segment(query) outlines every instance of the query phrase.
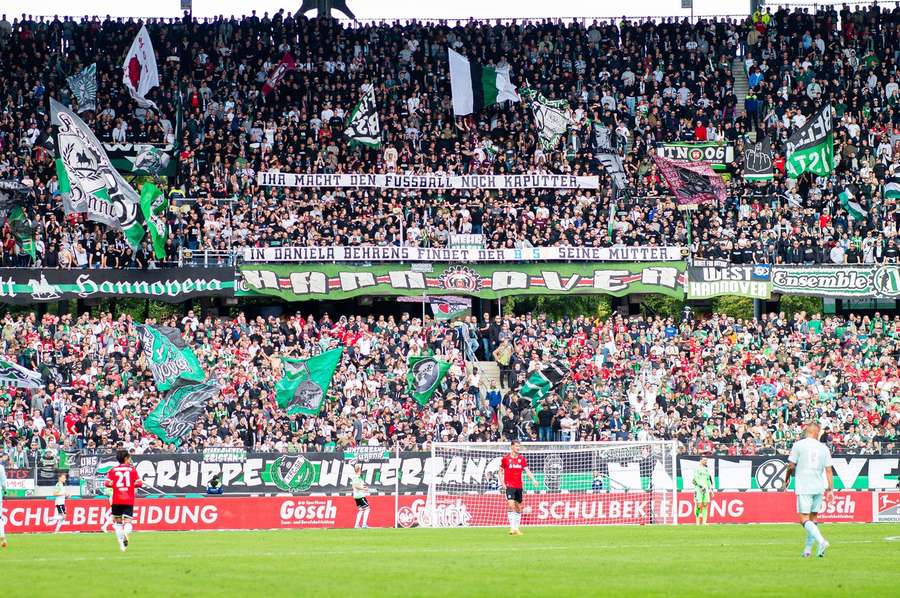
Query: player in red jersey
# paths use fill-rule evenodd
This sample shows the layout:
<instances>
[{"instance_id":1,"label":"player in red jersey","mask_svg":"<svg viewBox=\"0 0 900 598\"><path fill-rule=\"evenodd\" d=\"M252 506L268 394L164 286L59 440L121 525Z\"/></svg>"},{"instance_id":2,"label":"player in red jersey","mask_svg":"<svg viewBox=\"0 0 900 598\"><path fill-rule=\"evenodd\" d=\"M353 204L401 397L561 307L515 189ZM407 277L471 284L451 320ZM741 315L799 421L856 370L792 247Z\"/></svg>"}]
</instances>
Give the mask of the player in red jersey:
<instances>
[{"instance_id":1,"label":"player in red jersey","mask_svg":"<svg viewBox=\"0 0 900 598\"><path fill-rule=\"evenodd\" d=\"M106 487L112 488L113 492L111 504L114 531L121 550L125 551L128 545L128 537L132 530L132 522L136 488L144 486L136 470L131 464L131 457L127 450L119 449L117 453L117 460L119 464L108 471L105 483Z\"/></svg>"},{"instance_id":2,"label":"player in red jersey","mask_svg":"<svg viewBox=\"0 0 900 598\"><path fill-rule=\"evenodd\" d=\"M499 480L501 489L505 489L508 506L508 518L510 525L510 535L521 535L519 528L521 519L523 496L523 484L522 475L524 471L534 485L538 484L528 467L524 455L519 454L520 442L516 440L511 442L510 453L502 457L499 472Z\"/></svg>"}]
</instances>

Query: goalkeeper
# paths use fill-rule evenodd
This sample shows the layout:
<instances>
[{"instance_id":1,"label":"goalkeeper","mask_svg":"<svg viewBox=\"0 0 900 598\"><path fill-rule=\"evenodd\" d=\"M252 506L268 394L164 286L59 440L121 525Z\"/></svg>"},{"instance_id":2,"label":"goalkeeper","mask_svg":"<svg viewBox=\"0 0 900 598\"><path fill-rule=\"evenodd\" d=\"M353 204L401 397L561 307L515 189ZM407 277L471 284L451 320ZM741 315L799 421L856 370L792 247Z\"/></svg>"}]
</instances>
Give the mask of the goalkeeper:
<instances>
[{"instance_id":1,"label":"goalkeeper","mask_svg":"<svg viewBox=\"0 0 900 598\"><path fill-rule=\"evenodd\" d=\"M708 461L706 457L702 457L699 463L699 467L695 471L693 478L695 509L695 523L698 525L702 524L707 525L708 512L713 486L713 482L711 474L707 467Z\"/></svg>"}]
</instances>

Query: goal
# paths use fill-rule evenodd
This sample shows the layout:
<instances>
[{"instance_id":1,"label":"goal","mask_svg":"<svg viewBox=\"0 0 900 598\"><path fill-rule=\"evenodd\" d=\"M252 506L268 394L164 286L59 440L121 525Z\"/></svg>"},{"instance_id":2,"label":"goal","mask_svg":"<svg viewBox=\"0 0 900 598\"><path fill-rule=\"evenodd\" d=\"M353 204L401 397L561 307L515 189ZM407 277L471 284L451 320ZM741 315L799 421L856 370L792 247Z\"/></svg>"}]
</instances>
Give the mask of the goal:
<instances>
[{"instance_id":1,"label":"goal","mask_svg":"<svg viewBox=\"0 0 900 598\"><path fill-rule=\"evenodd\" d=\"M520 452L524 455L537 483L533 484L525 475L522 525L676 524L676 441L619 442L543 443L522 443ZM507 502L499 487L498 472L501 458L509 452L509 443L434 443L432 447L432 474L425 508L420 519L420 525L431 527L502 526L507 524Z\"/></svg>"}]
</instances>

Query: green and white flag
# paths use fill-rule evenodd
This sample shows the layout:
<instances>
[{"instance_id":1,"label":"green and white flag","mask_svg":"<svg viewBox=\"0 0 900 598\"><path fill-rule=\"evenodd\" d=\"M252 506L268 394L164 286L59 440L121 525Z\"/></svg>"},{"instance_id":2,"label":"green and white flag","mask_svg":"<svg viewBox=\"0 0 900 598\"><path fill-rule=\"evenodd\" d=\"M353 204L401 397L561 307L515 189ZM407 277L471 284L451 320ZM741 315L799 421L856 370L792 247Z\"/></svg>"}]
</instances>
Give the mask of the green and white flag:
<instances>
[{"instance_id":1,"label":"green and white flag","mask_svg":"<svg viewBox=\"0 0 900 598\"><path fill-rule=\"evenodd\" d=\"M345 134L349 139L349 146L361 145L378 149L381 145L381 132L373 84L369 84L364 92L362 97L348 117Z\"/></svg>"},{"instance_id":2,"label":"green and white flag","mask_svg":"<svg viewBox=\"0 0 900 598\"><path fill-rule=\"evenodd\" d=\"M570 369L567 363L563 360L558 360L545 366L540 370L533 372L518 391L519 396L530 400L532 406L537 407L541 400L550 393L553 388L559 384L569 375Z\"/></svg>"},{"instance_id":3,"label":"green and white flag","mask_svg":"<svg viewBox=\"0 0 900 598\"><path fill-rule=\"evenodd\" d=\"M867 212L859 202L859 193L856 185L847 185L844 189L838 196L842 206L847 212L850 218L856 221L866 220Z\"/></svg>"},{"instance_id":4,"label":"green and white flag","mask_svg":"<svg viewBox=\"0 0 900 598\"><path fill-rule=\"evenodd\" d=\"M165 443L179 446L189 434L205 411L206 404L212 399L218 396L220 389L219 381L213 380L197 384L186 382L170 390L165 397L145 419L143 425L144 429L154 434Z\"/></svg>"},{"instance_id":5,"label":"green and white flag","mask_svg":"<svg viewBox=\"0 0 900 598\"><path fill-rule=\"evenodd\" d=\"M70 89L78 104L78 113L96 110L97 85L96 76L96 62L83 69L77 74L66 78Z\"/></svg>"},{"instance_id":6,"label":"green and white flag","mask_svg":"<svg viewBox=\"0 0 900 598\"><path fill-rule=\"evenodd\" d=\"M434 319L440 321L453 320L470 315L472 302L471 298L448 296L450 297L431 297L429 301Z\"/></svg>"},{"instance_id":7,"label":"green and white flag","mask_svg":"<svg viewBox=\"0 0 900 598\"><path fill-rule=\"evenodd\" d=\"M102 145L82 120L70 110L51 98L50 103L52 123L58 128L56 170L66 214L85 213L88 219L122 231L130 247L135 250L139 248L144 232L140 216L140 197L114 168Z\"/></svg>"},{"instance_id":8,"label":"green and white flag","mask_svg":"<svg viewBox=\"0 0 900 598\"><path fill-rule=\"evenodd\" d=\"M186 344L178 329L166 326L136 325L142 346L158 389L165 392L178 384L179 380L198 382L204 381L206 376L200 363L195 354Z\"/></svg>"},{"instance_id":9,"label":"green and white flag","mask_svg":"<svg viewBox=\"0 0 900 598\"><path fill-rule=\"evenodd\" d=\"M900 199L900 175L894 174L887 180L884 186L883 193L883 197L886 199Z\"/></svg>"},{"instance_id":10,"label":"green and white flag","mask_svg":"<svg viewBox=\"0 0 900 598\"><path fill-rule=\"evenodd\" d=\"M527 87L522 90L522 96L525 100L530 102L541 146L546 151L553 150L558 144L560 139L565 136L569 128L574 122L568 100L552 100Z\"/></svg>"},{"instance_id":11,"label":"green and white flag","mask_svg":"<svg viewBox=\"0 0 900 598\"><path fill-rule=\"evenodd\" d=\"M282 358L283 376L276 384L276 402L279 407L286 410L288 415L298 414L315 415L320 412L333 377L342 357L344 348L339 347L307 359Z\"/></svg>"},{"instance_id":12,"label":"green and white flag","mask_svg":"<svg viewBox=\"0 0 900 598\"><path fill-rule=\"evenodd\" d=\"M408 356L408 371L407 375L408 391L413 398L421 405L426 405L440 386L451 364L437 359L432 356Z\"/></svg>"},{"instance_id":13,"label":"green and white flag","mask_svg":"<svg viewBox=\"0 0 900 598\"><path fill-rule=\"evenodd\" d=\"M795 179L805 172L811 172L820 176L826 176L835 170L833 129L832 124L832 109L830 105L826 105L815 116L811 118L788 139L785 165L788 176Z\"/></svg>"},{"instance_id":14,"label":"green and white flag","mask_svg":"<svg viewBox=\"0 0 900 598\"><path fill-rule=\"evenodd\" d=\"M479 112L488 106L506 101L520 102L520 98L516 91L516 87L510 81L509 67L497 68L483 66L470 60L448 47L448 53L453 111L455 116L463 116Z\"/></svg>"},{"instance_id":15,"label":"green and white flag","mask_svg":"<svg viewBox=\"0 0 900 598\"><path fill-rule=\"evenodd\" d=\"M10 361L0 359L0 387L10 387L30 389L38 389L44 386L40 372L30 370Z\"/></svg>"},{"instance_id":16,"label":"green and white flag","mask_svg":"<svg viewBox=\"0 0 900 598\"><path fill-rule=\"evenodd\" d=\"M16 206L9 212L7 221L9 225L14 237L24 253L30 256L32 260L36 259L36 250L34 234L35 227L32 222L27 216L22 206Z\"/></svg>"},{"instance_id":17,"label":"green and white flag","mask_svg":"<svg viewBox=\"0 0 900 598\"><path fill-rule=\"evenodd\" d=\"M154 183L143 183L140 196L141 208L147 228L151 238L155 257L159 260L166 259L166 243L168 236L168 229L166 217L169 204L168 198Z\"/></svg>"}]
</instances>

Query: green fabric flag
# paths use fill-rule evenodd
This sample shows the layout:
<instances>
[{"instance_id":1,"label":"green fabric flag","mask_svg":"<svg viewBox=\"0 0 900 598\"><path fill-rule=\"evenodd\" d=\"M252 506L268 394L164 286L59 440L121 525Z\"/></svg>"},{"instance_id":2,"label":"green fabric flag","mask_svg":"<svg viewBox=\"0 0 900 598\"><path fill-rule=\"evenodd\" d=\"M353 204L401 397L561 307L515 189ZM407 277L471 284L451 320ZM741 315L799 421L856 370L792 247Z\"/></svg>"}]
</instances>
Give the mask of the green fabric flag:
<instances>
[{"instance_id":1,"label":"green fabric flag","mask_svg":"<svg viewBox=\"0 0 900 598\"><path fill-rule=\"evenodd\" d=\"M10 361L0 359L0 388L5 388L9 387L33 389L43 388L44 386L40 373L30 370Z\"/></svg>"},{"instance_id":2,"label":"green fabric flag","mask_svg":"<svg viewBox=\"0 0 900 598\"><path fill-rule=\"evenodd\" d=\"M856 185L847 185L839 194L839 198L842 206L847 212L850 218L856 221L865 220L867 216L867 211L859 202L859 192Z\"/></svg>"},{"instance_id":3,"label":"green fabric flag","mask_svg":"<svg viewBox=\"0 0 900 598\"><path fill-rule=\"evenodd\" d=\"M14 236L19 243L23 251L29 255L32 259L36 259L36 251L34 237L34 227L32 223L21 206L15 206L10 212L8 218L8 222Z\"/></svg>"},{"instance_id":4,"label":"green fabric flag","mask_svg":"<svg viewBox=\"0 0 900 598\"><path fill-rule=\"evenodd\" d=\"M572 116L572 112L567 100L551 100L530 87L526 87L520 92L523 100L530 102L535 120L535 125L542 148L546 151L553 150L567 133L569 127L575 124Z\"/></svg>"},{"instance_id":5,"label":"green fabric flag","mask_svg":"<svg viewBox=\"0 0 900 598\"><path fill-rule=\"evenodd\" d=\"M834 144L831 105L826 105L819 113L812 117L798 130L787 141L786 170L789 177L796 178L808 171L820 176L825 176L831 173L835 168L835 162L833 148Z\"/></svg>"},{"instance_id":6,"label":"green fabric flag","mask_svg":"<svg viewBox=\"0 0 900 598\"><path fill-rule=\"evenodd\" d=\"M344 133L349 139L349 146L361 145L378 149L381 145L381 133L374 91L374 86L370 84L367 88L359 102L350 114L347 120L347 126Z\"/></svg>"},{"instance_id":7,"label":"green fabric flag","mask_svg":"<svg viewBox=\"0 0 900 598\"><path fill-rule=\"evenodd\" d=\"M884 185L883 196L886 199L900 199L900 174L892 174Z\"/></svg>"},{"instance_id":8,"label":"green fabric flag","mask_svg":"<svg viewBox=\"0 0 900 598\"><path fill-rule=\"evenodd\" d=\"M540 370L533 372L525 382L518 392L520 396L529 400L534 408L538 408L541 401L550 393L553 388L559 384L569 375L570 369L567 363L563 360L558 360L547 365Z\"/></svg>"},{"instance_id":9,"label":"green fabric flag","mask_svg":"<svg viewBox=\"0 0 900 598\"><path fill-rule=\"evenodd\" d=\"M407 375L408 391L415 400L421 405L426 405L440 386L442 381L450 367L450 363L436 359L432 356L408 356L408 371Z\"/></svg>"},{"instance_id":10,"label":"green fabric flag","mask_svg":"<svg viewBox=\"0 0 900 598\"><path fill-rule=\"evenodd\" d=\"M215 379L197 384L185 382L172 389L167 395L147 417L143 422L144 429L154 434L164 442L168 444L180 445L189 434L198 420L205 411L205 406L208 401L218 395L220 391L220 385Z\"/></svg>"},{"instance_id":11,"label":"green fabric flag","mask_svg":"<svg viewBox=\"0 0 900 598\"><path fill-rule=\"evenodd\" d=\"M321 409L332 379L343 354L344 347L339 347L307 359L282 358L284 371L282 378L275 385L277 405L291 415L299 413L309 415L317 415Z\"/></svg>"},{"instance_id":12,"label":"green fabric flag","mask_svg":"<svg viewBox=\"0 0 900 598\"><path fill-rule=\"evenodd\" d=\"M143 349L158 389L165 392L178 384L179 380L201 382L205 380L206 376L200 363L193 351L187 346L178 329L166 326L155 327L148 325L136 325Z\"/></svg>"},{"instance_id":13,"label":"green fabric flag","mask_svg":"<svg viewBox=\"0 0 900 598\"><path fill-rule=\"evenodd\" d=\"M164 193L153 183L145 183L141 189L140 202L146 225L151 238L155 257L160 260L166 259L166 243L168 236L168 229L166 218L169 202Z\"/></svg>"}]
</instances>

